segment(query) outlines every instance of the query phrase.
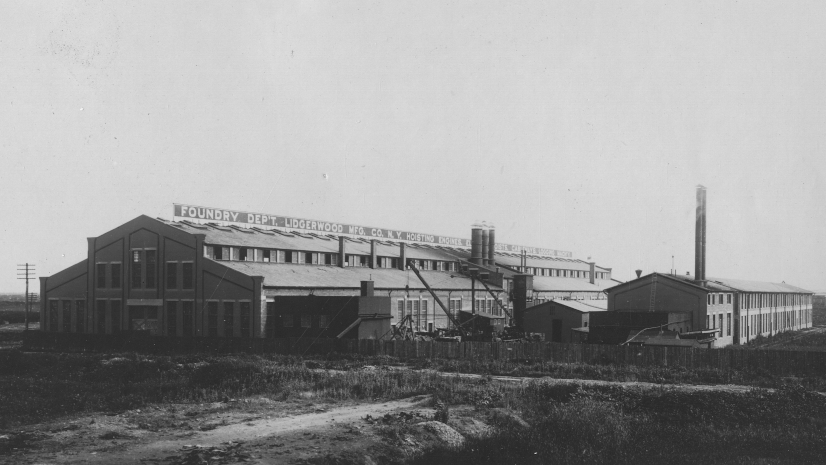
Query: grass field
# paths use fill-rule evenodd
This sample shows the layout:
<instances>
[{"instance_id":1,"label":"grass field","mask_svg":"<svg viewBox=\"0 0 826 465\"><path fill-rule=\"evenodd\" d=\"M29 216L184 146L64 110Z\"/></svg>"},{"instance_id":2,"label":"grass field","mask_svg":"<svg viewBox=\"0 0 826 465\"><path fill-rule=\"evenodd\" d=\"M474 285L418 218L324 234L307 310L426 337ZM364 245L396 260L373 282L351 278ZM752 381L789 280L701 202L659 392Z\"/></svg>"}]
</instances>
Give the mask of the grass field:
<instances>
[{"instance_id":1,"label":"grass field","mask_svg":"<svg viewBox=\"0 0 826 465\"><path fill-rule=\"evenodd\" d=\"M25 320L25 302L19 301L0 301L0 325L4 322L13 323L23 323ZM40 318L39 309L39 303L36 302L31 304L31 310L29 314L29 322L38 322Z\"/></svg>"}]
</instances>

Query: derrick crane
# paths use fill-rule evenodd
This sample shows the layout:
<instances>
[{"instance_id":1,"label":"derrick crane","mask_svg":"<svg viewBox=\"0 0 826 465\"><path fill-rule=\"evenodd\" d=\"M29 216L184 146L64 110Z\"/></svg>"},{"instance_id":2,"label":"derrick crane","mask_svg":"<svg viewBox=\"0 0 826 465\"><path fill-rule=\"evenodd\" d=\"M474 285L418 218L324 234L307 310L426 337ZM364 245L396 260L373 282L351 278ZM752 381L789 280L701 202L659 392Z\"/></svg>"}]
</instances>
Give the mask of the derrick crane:
<instances>
[{"instance_id":1,"label":"derrick crane","mask_svg":"<svg viewBox=\"0 0 826 465\"><path fill-rule=\"evenodd\" d=\"M411 263L407 263L408 267L413 270L416 275L422 283L423 283L427 290L433 297L436 302L463 337L467 335L462 328L461 324L449 311L445 306L441 300L431 288L421 274L417 267Z\"/></svg>"}]
</instances>

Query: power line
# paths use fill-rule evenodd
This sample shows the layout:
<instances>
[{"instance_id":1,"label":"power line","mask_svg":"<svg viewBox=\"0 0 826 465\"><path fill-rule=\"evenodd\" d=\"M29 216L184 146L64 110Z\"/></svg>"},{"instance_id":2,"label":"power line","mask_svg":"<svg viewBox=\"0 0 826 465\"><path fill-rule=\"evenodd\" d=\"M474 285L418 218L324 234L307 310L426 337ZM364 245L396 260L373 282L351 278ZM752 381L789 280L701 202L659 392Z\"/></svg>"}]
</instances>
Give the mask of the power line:
<instances>
[{"instance_id":1,"label":"power line","mask_svg":"<svg viewBox=\"0 0 826 465\"><path fill-rule=\"evenodd\" d=\"M26 281L26 287L25 300L26 304L25 315L25 330L29 330L29 315L31 299L33 295L29 293L29 280L34 279L35 269L35 264L26 263L24 264L18 264L17 273L18 278L17 279Z\"/></svg>"}]
</instances>

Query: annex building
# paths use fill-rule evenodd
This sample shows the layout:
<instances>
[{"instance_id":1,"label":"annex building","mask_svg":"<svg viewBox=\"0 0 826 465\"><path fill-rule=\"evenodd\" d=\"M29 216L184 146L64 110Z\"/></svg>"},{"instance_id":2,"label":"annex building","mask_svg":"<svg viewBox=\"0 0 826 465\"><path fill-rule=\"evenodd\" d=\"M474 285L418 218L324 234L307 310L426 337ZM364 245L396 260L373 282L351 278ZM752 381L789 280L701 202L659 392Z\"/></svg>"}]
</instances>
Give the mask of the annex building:
<instances>
[{"instance_id":1,"label":"annex building","mask_svg":"<svg viewBox=\"0 0 826 465\"><path fill-rule=\"evenodd\" d=\"M770 336L782 332L812 327L812 292L789 284L706 277L706 187L697 186L697 209L695 231L695 275L682 275L655 272L642 277L639 269L636 279L605 289L608 299L608 311L592 315L588 341L592 343L615 344L634 344L645 331L657 330L677 335L680 340L691 339L706 347L722 347L734 344L745 344L759 336ZM660 345L669 344L661 339ZM684 345L673 341L674 346Z\"/></svg>"},{"instance_id":2,"label":"annex building","mask_svg":"<svg viewBox=\"0 0 826 465\"><path fill-rule=\"evenodd\" d=\"M560 298L578 299L605 298L604 289L618 283L611 278L611 269L572 258L571 252L498 244L491 228L473 227L470 240L261 214L175 204L172 221L142 215L99 236L88 238L87 256L78 263L41 280L41 331L110 334L129 331L174 337L339 337L384 338L390 325L406 319L415 331L429 332L469 320L500 332L513 312L512 291L515 276L531 276L533 285L522 298L538 301ZM423 279L453 316L451 320L438 305ZM420 280L409 264L420 270Z\"/></svg>"}]
</instances>

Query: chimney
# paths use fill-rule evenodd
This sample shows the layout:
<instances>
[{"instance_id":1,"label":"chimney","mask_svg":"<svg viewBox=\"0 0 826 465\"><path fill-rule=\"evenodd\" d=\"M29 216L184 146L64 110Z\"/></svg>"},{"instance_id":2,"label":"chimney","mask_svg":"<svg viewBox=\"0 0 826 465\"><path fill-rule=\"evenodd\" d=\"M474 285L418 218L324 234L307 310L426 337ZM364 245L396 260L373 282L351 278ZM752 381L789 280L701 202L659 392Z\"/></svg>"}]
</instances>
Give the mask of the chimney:
<instances>
[{"instance_id":1,"label":"chimney","mask_svg":"<svg viewBox=\"0 0 826 465\"><path fill-rule=\"evenodd\" d=\"M341 267L345 267L345 257L346 259L345 250L345 240L346 240L344 236L339 236L339 245L338 262L338 266Z\"/></svg>"},{"instance_id":2,"label":"chimney","mask_svg":"<svg viewBox=\"0 0 826 465\"><path fill-rule=\"evenodd\" d=\"M374 297L374 281L361 281L361 291L360 293L361 297Z\"/></svg>"},{"instance_id":3,"label":"chimney","mask_svg":"<svg viewBox=\"0 0 826 465\"><path fill-rule=\"evenodd\" d=\"M642 270L641 269L637 269L636 271L635 269L636 277L639 278L641 277Z\"/></svg>"},{"instance_id":4,"label":"chimney","mask_svg":"<svg viewBox=\"0 0 826 465\"><path fill-rule=\"evenodd\" d=\"M371 251L370 268L376 268L377 266L377 240L373 239L372 241L371 239Z\"/></svg>"},{"instance_id":5,"label":"chimney","mask_svg":"<svg viewBox=\"0 0 826 465\"><path fill-rule=\"evenodd\" d=\"M591 284L595 284L595 262L589 262L589 280Z\"/></svg>"},{"instance_id":6,"label":"chimney","mask_svg":"<svg viewBox=\"0 0 826 465\"><path fill-rule=\"evenodd\" d=\"M489 223L488 240L489 238L488 247L488 261L489 259L488 265L493 266L495 265L495 229L493 225Z\"/></svg>"},{"instance_id":7,"label":"chimney","mask_svg":"<svg viewBox=\"0 0 826 465\"><path fill-rule=\"evenodd\" d=\"M402 271L406 269L405 246L405 242L400 242L399 255L398 261L397 266L398 264L398 269Z\"/></svg>"},{"instance_id":8,"label":"chimney","mask_svg":"<svg viewBox=\"0 0 826 465\"><path fill-rule=\"evenodd\" d=\"M697 202L696 213L695 242L695 279L700 286L705 286L706 282L705 267L706 269L706 189L703 185L698 185L696 191L696 198Z\"/></svg>"},{"instance_id":9,"label":"chimney","mask_svg":"<svg viewBox=\"0 0 826 465\"><path fill-rule=\"evenodd\" d=\"M472 226L471 243L471 253L470 262L478 265L482 264L482 234L482 228L479 224L475 224Z\"/></svg>"},{"instance_id":10,"label":"chimney","mask_svg":"<svg viewBox=\"0 0 826 465\"><path fill-rule=\"evenodd\" d=\"M489 230L483 221L482 238L482 247L481 252L482 260L480 264L484 266L488 266L490 262L489 251Z\"/></svg>"}]
</instances>

